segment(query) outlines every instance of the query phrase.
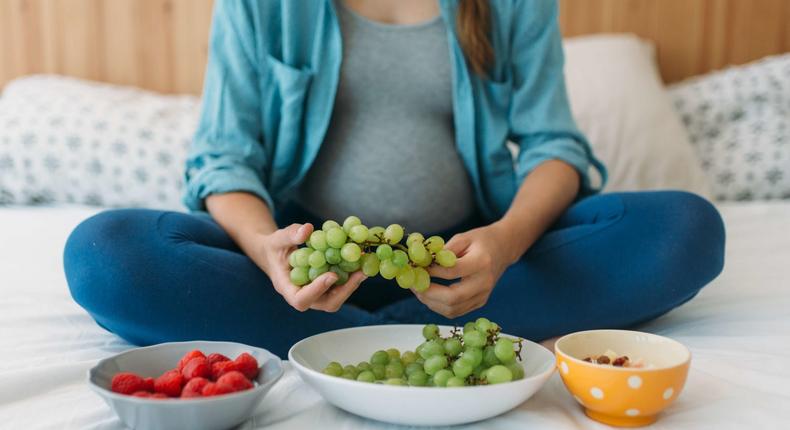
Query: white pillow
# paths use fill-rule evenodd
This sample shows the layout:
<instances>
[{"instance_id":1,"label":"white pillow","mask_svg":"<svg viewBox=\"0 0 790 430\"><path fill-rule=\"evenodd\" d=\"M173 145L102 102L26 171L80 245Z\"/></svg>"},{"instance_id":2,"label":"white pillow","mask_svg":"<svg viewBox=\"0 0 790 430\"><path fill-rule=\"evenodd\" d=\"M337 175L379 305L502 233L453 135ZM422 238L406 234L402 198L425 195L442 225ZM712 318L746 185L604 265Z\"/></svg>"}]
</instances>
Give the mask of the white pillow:
<instances>
[{"instance_id":1,"label":"white pillow","mask_svg":"<svg viewBox=\"0 0 790 430\"><path fill-rule=\"evenodd\" d=\"M660 78L652 45L632 35L596 35L566 39L564 45L566 58L565 73L571 107L578 125L590 141L593 151L608 168L609 180L604 191L667 189L687 190L707 197L711 196L709 183L696 158L685 130L673 107Z\"/></svg>"},{"instance_id":2,"label":"white pillow","mask_svg":"<svg viewBox=\"0 0 790 430\"><path fill-rule=\"evenodd\" d=\"M180 209L183 170L186 151L195 129L199 111L199 99L189 96L166 96L132 88L97 83L59 76L33 76L19 79L8 84L0 97L0 204L76 203L107 206L137 206L167 209Z\"/></svg>"},{"instance_id":3,"label":"white pillow","mask_svg":"<svg viewBox=\"0 0 790 430\"><path fill-rule=\"evenodd\" d=\"M688 80L670 87L670 93L691 137L692 144L712 182L715 196L720 200L790 199L790 53L767 58L747 65L733 67Z\"/></svg>"}]
</instances>

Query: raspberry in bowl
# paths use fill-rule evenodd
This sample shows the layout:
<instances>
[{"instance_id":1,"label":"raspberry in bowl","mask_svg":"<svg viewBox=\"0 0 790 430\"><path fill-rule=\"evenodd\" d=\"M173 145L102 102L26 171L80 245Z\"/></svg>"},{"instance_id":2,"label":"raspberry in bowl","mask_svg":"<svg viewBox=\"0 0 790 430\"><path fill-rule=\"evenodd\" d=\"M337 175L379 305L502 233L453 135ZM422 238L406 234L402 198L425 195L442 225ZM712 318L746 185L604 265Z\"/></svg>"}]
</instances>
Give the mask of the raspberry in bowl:
<instances>
[{"instance_id":1,"label":"raspberry in bowl","mask_svg":"<svg viewBox=\"0 0 790 430\"><path fill-rule=\"evenodd\" d=\"M88 384L110 407L126 426L134 429L157 428L223 429L235 426L249 418L270 388L283 373L282 362L278 357L263 349L237 343L194 341L162 344L129 350L102 360L88 372Z\"/></svg>"}]
</instances>

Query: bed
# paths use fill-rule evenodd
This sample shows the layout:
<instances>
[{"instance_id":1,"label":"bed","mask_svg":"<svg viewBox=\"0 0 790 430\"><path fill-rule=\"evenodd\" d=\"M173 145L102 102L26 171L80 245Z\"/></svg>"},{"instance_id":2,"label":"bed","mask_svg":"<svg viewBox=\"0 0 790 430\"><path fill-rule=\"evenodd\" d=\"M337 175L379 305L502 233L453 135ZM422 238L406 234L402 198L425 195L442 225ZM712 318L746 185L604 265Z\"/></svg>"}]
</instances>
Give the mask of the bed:
<instances>
[{"instance_id":1,"label":"bed","mask_svg":"<svg viewBox=\"0 0 790 430\"><path fill-rule=\"evenodd\" d=\"M790 419L790 294L787 281L790 276L790 237L787 233L790 202L719 205L728 229L725 270L696 299L639 329L673 337L689 346L693 355L691 374L681 397L652 428L663 429L783 428ZM86 372L98 359L133 347L97 326L70 298L61 268L62 244L73 226L98 209L71 206L51 208L8 207L0 210L0 279L2 283L0 306L0 427L12 429L122 429L122 424L85 383ZM287 368L286 374L256 411L255 417L240 428L304 429L309 428L383 429L396 427L360 418L333 407L300 380L293 369ZM543 390L512 412L469 428L514 429L522 427L561 429L606 428L587 419L555 374Z\"/></svg>"}]
</instances>

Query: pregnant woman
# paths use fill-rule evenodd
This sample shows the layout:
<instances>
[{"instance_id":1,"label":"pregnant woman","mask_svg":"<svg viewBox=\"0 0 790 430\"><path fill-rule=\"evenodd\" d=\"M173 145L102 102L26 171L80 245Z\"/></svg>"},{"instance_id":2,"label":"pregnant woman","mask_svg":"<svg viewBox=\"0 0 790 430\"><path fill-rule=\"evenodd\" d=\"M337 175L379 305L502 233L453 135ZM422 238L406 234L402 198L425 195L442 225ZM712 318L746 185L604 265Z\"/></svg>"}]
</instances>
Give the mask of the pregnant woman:
<instances>
[{"instance_id":1,"label":"pregnant woman","mask_svg":"<svg viewBox=\"0 0 790 430\"><path fill-rule=\"evenodd\" d=\"M571 117L563 79L563 55L555 1L415 0L330 0L298 1L216 0L201 120L187 161L185 202L191 214L135 209L106 211L79 224L65 246L65 271L73 297L101 326L138 345L189 339L232 340L265 347L282 356L295 341L318 332L353 326L402 322L452 324L486 315L511 332L535 340L583 329L625 327L657 317L691 299L723 269L724 228L715 207L696 195L675 191L596 194L607 174ZM402 224L408 231L442 235L459 258L456 267L431 269L435 283L421 294L399 288L392 282L355 273L345 285L332 287L337 275L329 271L300 289L289 281L287 255L327 218L342 222L347 215L358 215L366 225ZM519 148L514 159L505 143L510 140Z\"/></svg>"}]
</instances>

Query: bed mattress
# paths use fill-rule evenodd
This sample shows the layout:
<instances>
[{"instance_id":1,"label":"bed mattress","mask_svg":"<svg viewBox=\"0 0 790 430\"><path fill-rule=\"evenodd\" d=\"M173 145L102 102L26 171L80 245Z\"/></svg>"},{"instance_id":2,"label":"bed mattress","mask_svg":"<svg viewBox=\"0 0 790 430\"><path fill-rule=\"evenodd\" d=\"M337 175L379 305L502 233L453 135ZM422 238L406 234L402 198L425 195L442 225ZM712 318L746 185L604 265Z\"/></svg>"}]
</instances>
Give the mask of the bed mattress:
<instances>
[{"instance_id":1,"label":"bed mattress","mask_svg":"<svg viewBox=\"0 0 790 430\"><path fill-rule=\"evenodd\" d=\"M693 355L691 371L684 392L652 429L698 429L785 428L790 420L790 237L790 203L756 203L720 206L728 231L725 272L691 302L638 329L673 337L689 346ZM122 429L122 424L85 383L86 372L98 359L126 350L132 346L97 326L69 297L62 270L61 253L67 234L79 221L97 210L77 207L19 208L0 208L0 410L0 428L19 429ZM312 428L380 429L396 427L351 415L324 402L318 394L302 382L293 370L288 367L285 375L259 407L252 419L239 428L305 429ZM609 428L587 419L555 374L544 389L514 411L468 428L505 429L542 428L560 429Z\"/></svg>"}]
</instances>

